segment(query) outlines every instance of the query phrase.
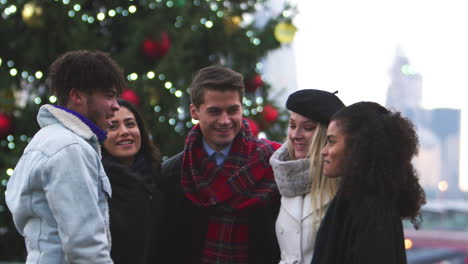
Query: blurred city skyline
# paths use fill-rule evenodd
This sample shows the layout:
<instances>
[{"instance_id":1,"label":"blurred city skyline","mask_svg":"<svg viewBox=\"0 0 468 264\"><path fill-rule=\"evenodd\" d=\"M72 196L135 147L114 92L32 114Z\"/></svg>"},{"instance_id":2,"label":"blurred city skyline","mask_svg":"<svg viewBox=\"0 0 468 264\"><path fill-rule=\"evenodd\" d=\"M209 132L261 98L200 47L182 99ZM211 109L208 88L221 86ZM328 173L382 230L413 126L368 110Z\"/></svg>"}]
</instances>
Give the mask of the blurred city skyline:
<instances>
[{"instance_id":1,"label":"blurred city skyline","mask_svg":"<svg viewBox=\"0 0 468 264\"><path fill-rule=\"evenodd\" d=\"M291 2L297 5L299 12L293 23L299 28L291 47L294 54L297 89L313 88L331 91L339 90L339 95L346 105L361 101L373 101L385 105L391 77L390 73L398 48L409 60L411 69L422 76L422 92L419 103L424 109L448 108L461 110L460 155L460 178L459 187L464 191L468 191L468 139L462 137L468 127L468 106L463 99L463 91L468 88L468 38L465 33L468 26L468 17L465 13L468 3L461 1L428 1L416 0L374 1L366 0L344 1L314 1L296 0Z\"/></svg>"}]
</instances>

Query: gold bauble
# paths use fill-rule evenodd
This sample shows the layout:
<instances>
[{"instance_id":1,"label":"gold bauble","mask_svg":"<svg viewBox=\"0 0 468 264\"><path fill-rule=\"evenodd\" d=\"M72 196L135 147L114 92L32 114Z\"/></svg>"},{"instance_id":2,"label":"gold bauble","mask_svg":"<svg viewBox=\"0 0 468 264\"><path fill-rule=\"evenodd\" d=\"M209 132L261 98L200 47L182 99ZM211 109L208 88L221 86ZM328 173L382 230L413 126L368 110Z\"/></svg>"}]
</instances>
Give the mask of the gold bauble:
<instances>
[{"instance_id":1,"label":"gold bauble","mask_svg":"<svg viewBox=\"0 0 468 264\"><path fill-rule=\"evenodd\" d=\"M225 31L227 34L231 34L236 31L239 30L240 26L241 21L242 23L242 18L239 16L226 16L224 19Z\"/></svg>"},{"instance_id":2,"label":"gold bauble","mask_svg":"<svg viewBox=\"0 0 468 264\"><path fill-rule=\"evenodd\" d=\"M275 27L274 31L274 35L278 42L285 44L292 42L294 38L297 28L293 25L291 23L283 22L279 22Z\"/></svg>"},{"instance_id":3,"label":"gold bauble","mask_svg":"<svg viewBox=\"0 0 468 264\"><path fill-rule=\"evenodd\" d=\"M153 88L149 89L149 104L154 107L154 106L158 105L158 104L160 100L159 93L158 95L157 89L152 87Z\"/></svg>"},{"instance_id":4,"label":"gold bauble","mask_svg":"<svg viewBox=\"0 0 468 264\"><path fill-rule=\"evenodd\" d=\"M15 103L15 97L13 92L12 89L0 89L0 112L9 112L13 111Z\"/></svg>"},{"instance_id":5,"label":"gold bauble","mask_svg":"<svg viewBox=\"0 0 468 264\"><path fill-rule=\"evenodd\" d=\"M43 26L44 23L43 18L43 8L35 3L31 2L25 4L22 11L22 17L24 22L28 25L32 27L38 27Z\"/></svg>"}]
</instances>

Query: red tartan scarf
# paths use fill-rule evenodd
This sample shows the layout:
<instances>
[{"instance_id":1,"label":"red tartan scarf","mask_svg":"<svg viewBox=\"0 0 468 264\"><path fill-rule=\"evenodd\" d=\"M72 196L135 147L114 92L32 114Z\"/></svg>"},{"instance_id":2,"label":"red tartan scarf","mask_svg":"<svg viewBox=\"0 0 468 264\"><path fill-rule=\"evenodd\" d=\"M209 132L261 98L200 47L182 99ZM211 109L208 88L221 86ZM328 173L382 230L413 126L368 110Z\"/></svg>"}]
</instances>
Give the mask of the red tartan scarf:
<instances>
[{"instance_id":1,"label":"red tartan scarf","mask_svg":"<svg viewBox=\"0 0 468 264\"><path fill-rule=\"evenodd\" d=\"M202 134L198 124L191 130L187 138L183 160L181 181L186 197L192 201L195 205L212 209L210 215L203 253L202 263L244 264L248 263L248 212L253 209L266 204L273 199L278 196L278 192L269 160L273 152L280 147L279 143L272 142L265 140L259 140L252 135L245 120L240 132L234 140L229 154L222 166L217 166L215 160L209 157L202 147Z\"/></svg>"}]
</instances>

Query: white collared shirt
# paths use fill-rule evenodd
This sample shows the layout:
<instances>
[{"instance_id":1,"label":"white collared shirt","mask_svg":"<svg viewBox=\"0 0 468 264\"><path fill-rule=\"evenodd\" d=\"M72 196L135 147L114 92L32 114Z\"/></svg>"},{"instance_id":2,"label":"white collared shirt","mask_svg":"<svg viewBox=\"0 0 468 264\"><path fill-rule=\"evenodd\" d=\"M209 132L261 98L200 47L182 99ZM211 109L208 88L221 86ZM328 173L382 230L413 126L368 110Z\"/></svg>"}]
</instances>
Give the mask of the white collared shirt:
<instances>
[{"instance_id":1,"label":"white collared shirt","mask_svg":"<svg viewBox=\"0 0 468 264\"><path fill-rule=\"evenodd\" d=\"M208 144L203 137L202 143L203 141L203 147L206 152L210 158L211 157L214 158L217 165L217 166L221 166L224 162L229 153L232 146L232 143L220 151L216 151L208 145Z\"/></svg>"}]
</instances>

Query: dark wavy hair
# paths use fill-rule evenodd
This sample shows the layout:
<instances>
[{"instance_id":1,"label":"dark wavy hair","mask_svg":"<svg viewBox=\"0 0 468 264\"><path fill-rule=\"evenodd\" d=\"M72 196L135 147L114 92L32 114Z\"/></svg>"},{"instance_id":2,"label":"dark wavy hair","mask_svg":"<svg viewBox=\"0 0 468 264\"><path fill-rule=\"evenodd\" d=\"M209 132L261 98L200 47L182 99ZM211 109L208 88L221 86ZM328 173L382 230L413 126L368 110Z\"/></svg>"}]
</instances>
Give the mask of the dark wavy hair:
<instances>
[{"instance_id":1,"label":"dark wavy hair","mask_svg":"<svg viewBox=\"0 0 468 264\"><path fill-rule=\"evenodd\" d=\"M59 106L66 106L69 100L69 92L73 88L91 95L95 91L107 92L115 88L119 94L126 85L126 83L123 70L108 54L100 51L75 50L67 52L59 57L51 64L47 81L47 86L52 92L56 94Z\"/></svg>"},{"instance_id":2,"label":"dark wavy hair","mask_svg":"<svg viewBox=\"0 0 468 264\"><path fill-rule=\"evenodd\" d=\"M345 136L345 162L340 184L339 193L350 199L359 199L369 196L379 196L387 200L394 201L401 217L410 219L417 230L421 222L420 209L426 201L424 192L420 184L415 170L411 162L414 155L418 154L419 141L413 123L405 118L398 112L391 112L384 107L374 102L359 102L339 110L332 118Z\"/></svg>"},{"instance_id":3,"label":"dark wavy hair","mask_svg":"<svg viewBox=\"0 0 468 264\"><path fill-rule=\"evenodd\" d=\"M153 142L150 136L149 130L148 130L145 122L142 116L137 109L133 104L123 99L119 98L118 97L117 101L120 107L124 107L128 109L135 117L141 137L141 147L137 155L141 153L150 161L154 169L159 170L161 165L161 158L160 151ZM102 148L103 154L110 155L105 148Z\"/></svg>"}]
</instances>

